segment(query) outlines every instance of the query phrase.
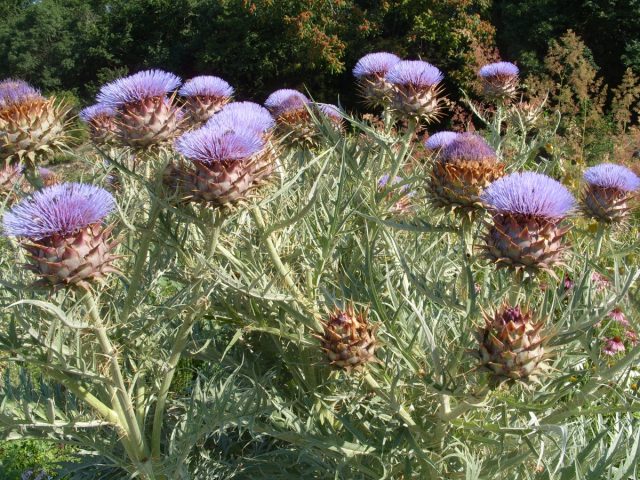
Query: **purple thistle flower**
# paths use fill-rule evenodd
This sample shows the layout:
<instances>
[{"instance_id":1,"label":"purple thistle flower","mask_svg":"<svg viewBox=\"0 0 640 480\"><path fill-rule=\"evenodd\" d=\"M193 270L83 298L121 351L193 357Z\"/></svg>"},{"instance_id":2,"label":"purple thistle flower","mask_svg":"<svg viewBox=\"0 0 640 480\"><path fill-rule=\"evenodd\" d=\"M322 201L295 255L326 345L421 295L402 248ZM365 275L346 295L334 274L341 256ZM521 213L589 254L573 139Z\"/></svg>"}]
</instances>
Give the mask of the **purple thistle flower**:
<instances>
[{"instance_id":1,"label":"purple thistle flower","mask_svg":"<svg viewBox=\"0 0 640 480\"><path fill-rule=\"evenodd\" d=\"M489 185L480 196L488 208L498 213L513 214L550 219L560 219L566 216L574 206L575 202L574 198L567 188L560 183L545 175L532 172L516 172L501 178Z\"/></svg>"},{"instance_id":2,"label":"purple thistle flower","mask_svg":"<svg viewBox=\"0 0 640 480\"><path fill-rule=\"evenodd\" d=\"M264 104L271 112L276 117L291 111L304 109L307 104L310 103L309 99L299 91L291 89L282 89L274 91L266 100Z\"/></svg>"},{"instance_id":3,"label":"purple thistle flower","mask_svg":"<svg viewBox=\"0 0 640 480\"><path fill-rule=\"evenodd\" d=\"M519 75L519 70L517 66L512 63L508 62L498 62L485 65L479 70L478 74L481 78L504 77L515 77Z\"/></svg>"},{"instance_id":4,"label":"purple thistle flower","mask_svg":"<svg viewBox=\"0 0 640 480\"><path fill-rule=\"evenodd\" d=\"M147 70L122 78L116 80L103 86L97 96L98 103L102 103L115 109L120 108L127 104L142 101L149 98L162 97L180 86L181 80L177 75L159 70Z\"/></svg>"},{"instance_id":5,"label":"purple thistle flower","mask_svg":"<svg viewBox=\"0 0 640 480\"><path fill-rule=\"evenodd\" d=\"M216 76L197 76L185 82L179 90L179 95L186 97L200 96L207 97L215 97L230 98L234 93L234 89L224 80Z\"/></svg>"},{"instance_id":6,"label":"purple thistle flower","mask_svg":"<svg viewBox=\"0 0 640 480\"><path fill-rule=\"evenodd\" d=\"M101 103L97 103L81 110L79 114L79 118L84 122L87 123L91 122L94 118L99 117L115 117L116 111L111 107Z\"/></svg>"},{"instance_id":7,"label":"purple thistle flower","mask_svg":"<svg viewBox=\"0 0 640 480\"><path fill-rule=\"evenodd\" d=\"M4 215L3 222L3 232L5 236L21 237L33 240L37 240L58 235L66 236L74 233L79 230L101 221L115 209L115 201L112 195L104 189L93 185L77 183L64 183L51 186L38 191L20 202Z\"/></svg>"},{"instance_id":8,"label":"purple thistle flower","mask_svg":"<svg viewBox=\"0 0 640 480\"><path fill-rule=\"evenodd\" d=\"M632 171L625 166L609 163L603 163L587 169L584 174L583 179L590 185L607 189L613 189L625 192L634 192L640 188L640 178Z\"/></svg>"},{"instance_id":9,"label":"purple thistle flower","mask_svg":"<svg viewBox=\"0 0 640 480\"><path fill-rule=\"evenodd\" d=\"M340 122L344 119L339 108L333 104L319 103L318 102L317 106L320 112L329 118L335 121Z\"/></svg>"},{"instance_id":10,"label":"purple thistle flower","mask_svg":"<svg viewBox=\"0 0 640 480\"><path fill-rule=\"evenodd\" d=\"M443 149L442 154L442 158L447 162L482 161L489 159L496 159L496 152L481 136L473 133L466 132L461 134L457 134Z\"/></svg>"},{"instance_id":11,"label":"purple thistle flower","mask_svg":"<svg viewBox=\"0 0 640 480\"><path fill-rule=\"evenodd\" d=\"M443 80L443 73L436 67L427 62L419 60L404 60L394 65L388 72L385 77L387 81L393 84L422 88L435 86Z\"/></svg>"},{"instance_id":12,"label":"purple thistle flower","mask_svg":"<svg viewBox=\"0 0 640 480\"><path fill-rule=\"evenodd\" d=\"M374 75L384 76L392 67L402 60L394 54L385 52L369 53L358 60L353 70L353 75L359 79L363 77Z\"/></svg>"},{"instance_id":13,"label":"purple thistle flower","mask_svg":"<svg viewBox=\"0 0 640 480\"><path fill-rule=\"evenodd\" d=\"M232 131L248 129L254 132L263 133L267 132L275 126L275 121L267 109L253 102L233 102L225 106L207 122L206 126L219 128Z\"/></svg>"},{"instance_id":14,"label":"purple thistle flower","mask_svg":"<svg viewBox=\"0 0 640 480\"><path fill-rule=\"evenodd\" d=\"M451 131L443 131L432 134L424 143L425 148L429 150L438 150L446 147L459 137L460 135L459 133Z\"/></svg>"},{"instance_id":15,"label":"purple thistle flower","mask_svg":"<svg viewBox=\"0 0 640 480\"><path fill-rule=\"evenodd\" d=\"M623 341L618 337L609 338L605 339L605 344L603 348L603 353L610 356L616 355L617 353L625 351L625 347Z\"/></svg>"},{"instance_id":16,"label":"purple thistle flower","mask_svg":"<svg viewBox=\"0 0 640 480\"><path fill-rule=\"evenodd\" d=\"M214 125L201 128L184 134L176 140L175 147L177 151L190 160L207 164L247 159L261 150L264 146L264 142L257 132L249 130L227 130Z\"/></svg>"},{"instance_id":17,"label":"purple thistle flower","mask_svg":"<svg viewBox=\"0 0 640 480\"><path fill-rule=\"evenodd\" d=\"M42 98L41 92L24 81L13 79L6 79L0 83L0 107L5 107L23 102L29 100Z\"/></svg>"}]
</instances>

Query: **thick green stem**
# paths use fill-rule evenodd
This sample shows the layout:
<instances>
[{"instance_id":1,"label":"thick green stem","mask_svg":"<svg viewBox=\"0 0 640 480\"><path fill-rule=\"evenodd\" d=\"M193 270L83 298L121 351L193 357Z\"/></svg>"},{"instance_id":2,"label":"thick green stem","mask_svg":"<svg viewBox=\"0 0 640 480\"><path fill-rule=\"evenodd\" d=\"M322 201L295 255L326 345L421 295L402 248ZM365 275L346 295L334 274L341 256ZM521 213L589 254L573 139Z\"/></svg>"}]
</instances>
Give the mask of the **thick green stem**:
<instances>
[{"instance_id":1,"label":"thick green stem","mask_svg":"<svg viewBox=\"0 0 640 480\"><path fill-rule=\"evenodd\" d=\"M91 294L87 293L84 297L86 305L94 325L94 332L104 354L109 362L109 367L111 375L111 379L115 385L115 392L117 401L125 418L126 425L133 445L137 453L137 460L143 459L148 453L148 449L143 438L136 416L134 408L123 378L122 373L117 357L117 352L110 340L101 319L98 308Z\"/></svg>"},{"instance_id":2,"label":"thick green stem","mask_svg":"<svg viewBox=\"0 0 640 480\"><path fill-rule=\"evenodd\" d=\"M597 228L596 239L595 258L596 258L600 257L601 253L604 236L605 232L605 228L600 221L599 223L598 221Z\"/></svg>"},{"instance_id":3,"label":"thick green stem","mask_svg":"<svg viewBox=\"0 0 640 480\"><path fill-rule=\"evenodd\" d=\"M121 313L121 318L123 322L127 319L130 313L143 276L143 272L155 225L160 213L161 207L158 201L154 200L150 211L149 216L145 230L140 241L139 247L132 272L128 290Z\"/></svg>"},{"instance_id":4,"label":"thick green stem","mask_svg":"<svg viewBox=\"0 0 640 480\"><path fill-rule=\"evenodd\" d=\"M152 446L152 457L157 460L161 454L161 437L163 422L163 418L168 394L178 363L186 347L193 325L198 317L198 311L191 314L182 324L176 336L174 344L165 368L164 378L157 396L157 401L154 414L151 444Z\"/></svg>"},{"instance_id":5,"label":"thick green stem","mask_svg":"<svg viewBox=\"0 0 640 480\"><path fill-rule=\"evenodd\" d=\"M212 229L207 248L207 254L206 256L209 260L213 255L217 247L222 225L224 222L224 216L221 210L214 210L212 214Z\"/></svg>"}]
</instances>

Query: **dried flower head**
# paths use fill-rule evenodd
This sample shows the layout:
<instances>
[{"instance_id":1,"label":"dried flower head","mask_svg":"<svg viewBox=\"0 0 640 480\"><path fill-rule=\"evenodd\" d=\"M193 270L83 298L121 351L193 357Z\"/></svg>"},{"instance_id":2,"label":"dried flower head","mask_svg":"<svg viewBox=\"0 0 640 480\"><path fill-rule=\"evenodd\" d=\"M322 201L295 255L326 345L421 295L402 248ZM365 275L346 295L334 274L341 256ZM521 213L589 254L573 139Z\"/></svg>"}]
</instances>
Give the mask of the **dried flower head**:
<instances>
[{"instance_id":1,"label":"dried flower head","mask_svg":"<svg viewBox=\"0 0 640 480\"><path fill-rule=\"evenodd\" d=\"M77 183L65 183L51 186L37 191L31 196L23 200L4 215L3 222L3 235L19 237L30 256L30 264L28 268L43 278L46 284L56 287L70 285L86 286L88 280L101 277L116 270L110 265L116 258L111 252L116 243L109 241L113 225L103 229L102 222L115 208L115 202L111 194L100 187Z\"/></svg>"},{"instance_id":2,"label":"dried flower head","mask_svg":"<svg viewBox=\"0 0 640 480\"><path fill-rule=\"evenodd\" d=\"M499 62L486 65L479 70L478 74L481 79L483 84L484 94L491 99L504 99L509 98L515 95L518 81L519 70L517 66L509 62Z\"/></svg>"},{"instance_id":3,"label":"dried flower head","mask_svg":"<svg viewBox=\"0 0 640 480\"><path fill-rule=\"evenodd\" d=\"M454 136L439 153L433 165L429 183L431 200L435 206L465 214L472 214L483 206L479 196L488 185L503 174L504 166L497 158L496 152L478 135L470 133L462 133Z\"/></svg>"},{"instance_id":4,"label":"dried flower head","mask_svg":"<svg viewBox=\"0 0 640 480\"><path fill-rule=\"evenodd\" d=\"M629 209L628 202L640 188L640 178L632 171L624 166L608 163L604 163L585 170L584 179L587 185L582 198L582 209L586 215L606 224L620 224L628 217Z\"/></svg>"},{"instance_id":5,"label":"dried flower head","mask_svg":"<svg viewBox=\"0 0 640 480\"><path fill-rule=\"evenodd\" d=\"M460 134L456 132L450 131L441 131L434 134L428 137L424 144L424 145L427 150L436 151L440 150L448 146L452 142L457 139Z\"/></svg>"},{"instance_id":6,"label":"dried flower head","mask_svg":"<svg viewBox=\"0 0 640 480\"><path fill-rule=\"evenodd\" d=\"M18 104L35 99L41 99L43 98L39 90L33 87L25 81L13 79L7 79L0 82L0 109L9 106Z\"/></svg>"},{"instance_id":7,"label":"dried flower head","mask_svg":"<svg viewBox=\"0 0 640 480\"><path fill-rule=\"evenodd\" d=\"M103 86L97 96L98 103L102 103L115 109L119 109L128 104L140 102L152 98L163 98L169 93L177 89L181 82L179 77L171 73L156 69L152 70L142 71L132 75L118 79Z\"/></svg>"},{"instance_id":8,"label":"dried flower head","mask_svg":"<svg viewBox=\"0 0 640 480\"><path fill-rule=\"evenodd\" d=\"M531 172L520 172L511 174L497 180L487 187L481 197L493 218L493 225L489 226L485 241L485 252L487 257L499 266L535 271L541 269L547 270L561 262L566 247L562 246L562 239L568 230L560 225L562 221L573 209L575 201L570 192L560 183L544 175Z\"/></svg>"},{"instance_id":9,"label":"dried flower head","mask_svg":"<svg viewBox=\"0 0 640 480\"><path fill-rule=\"evenodd\" d=\"M207 126L216 127L229 130L247 129L262 134L269 132L275 125L275 121L267 109L258 104L251 102L234 102L226 105L208 121Z\"/></svg>"}]
</instances>

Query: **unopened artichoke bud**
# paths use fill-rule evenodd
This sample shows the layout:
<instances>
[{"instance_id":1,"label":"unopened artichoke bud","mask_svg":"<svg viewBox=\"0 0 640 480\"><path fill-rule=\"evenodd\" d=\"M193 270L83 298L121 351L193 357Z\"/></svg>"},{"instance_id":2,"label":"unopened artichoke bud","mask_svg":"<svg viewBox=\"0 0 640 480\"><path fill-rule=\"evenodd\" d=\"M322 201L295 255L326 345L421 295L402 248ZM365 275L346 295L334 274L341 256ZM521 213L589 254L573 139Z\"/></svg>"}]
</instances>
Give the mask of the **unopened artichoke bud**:
<instances>
[{"instance_id":1,"label":"unopened artichoke bud","mask_svg":"<svg viewBox=\"0 0 640 480\"><path fill-rule=\"evenodd\" d=\"M566 248L562 241L569 227L563 227L563 221L573 208L575 199L565 186L545 175L531 172L521 172L508 175L489 185L480 197L493 217L493 222L488 227L483 246L486 257L498 266L527 271L533 273L539 270L549 270L553 267L562 263Z\"/></svg>"},{"instance_id":2,"label":"unopened artichoke bud","mask_svg":"<svg viewBox=\"0 0 640 480\"><path fill-rule=\"evenodd\" d=\"M147 70L114 81L102 87L97 97L98 102L112 108L117 111L116 132L118 141L133 148L143 149L169 142L175 138L182 120L181 111L176 105L174 100L175 96L167 97L169 93L177 89L181 82L180 78L172 74L159 70Z\"/></svg>"},{"instance_id":3,"label":"unopened artichoke bud","mask_svg":"<svg viewBox=\"0 0 640 480\"><path fill-rule=\"evenodd\" d=\"M272 93L265 101L265 105L271 113L276 118L276 133L283 144L290 148L301 148L305 149L312 148L318 143L318 132L312 120L308 109L311 102L305 95L295 90L289 89L281 89Z\"/></svg>"},{"instance_id":4,"label":"unopened artichoke bud","mask_svg":"<svg viewBox=\"0 0 640 480\"><path fill-rule=\"evenodd\" d=\"M116 121L116 110L109 106L100 103L84 108L79 115L80 119L88 126L90 137L93 143L97 145L103 145L108 144L114 141L116 137L117 126Z\"/></svg>"},{"instance_id":5,"label":"unopened artichoke bud","mask_svg":"<svg viewBox=\"0 0 640 480\"><path fill-rule=\"evenodd\" d=\"M348 305L345 310L336 309L330 313L328 320L323 325L323 333L317 337L321 340L321 346L332 365L348 370L361 367L370 362L375 360L375 351L377 344L375 336L375 328L369 323L367 310L356 312L353 305Z\"/></svg>"},{"instance_id":6,"label":"unopened artichoke bud","mask_svg":"<svg viewBox=\"0 0 640 480\"><path fill-rule=\"evenodd\" d=\"M10 160L27 158L33 163L38 155L49 154L55 149L63 148L65 144L65 117L69 111L68 107L52 98L44 98L39 91L23 81L10 79L0 82L0 159L6 162Z\"/></svg>"},{"instance_id":7,"label":"unopened artichoke bud","mask_svg":"<svg viewBox=\"0 0 640 480\"><path fill-rule=\"evenodd\" d=\"M482 367L490 372L499 380L519 380L523 381L539 377L548 368L545 364L545 339L541 334L543 322L533 323L530 312L524 312L518 307L511 307L505 305L491 316L485 316L485 325L476 332L476 337L479 343L479 347L475 355L480 361Z\"/></svg>"},{"instance_id":8,"label":"unopened artichoke bud","mask_svg":"<svg viewBox=\"0 0 640 480\"><path fill-rule=\"evenodd\" d=\"M623 223L628 217L630 209L629 203L640 187L640 179L633 171L623 166L609 163L605 163L587 169L584 174L584 179L587 185L582 196L582 209L585 215L603 223L614 225Z\"/></svg>"},{"instance_id":9,"label":"unopened artichoke bud","mask_svg":"<svg viewBox=\"0 0 640 480\"><path fill-rule=\"evenodd\" d=\"M452 138L444 138L449 140L440 152L433 165L429 183L429 195L434 206L464 214L469 214L483 207L480 196L484 188L503 175L504 169L504 164L498 161L495 150L489 146L483 138L476 134L469 133L457 134Z\"/></svg>"},{"instance_id":10,"label":"unopened artichoke bud","mask_svg":"<svg viewBox=\"0 0 640 480\"><path fill-rule=\"evenodd\" d=\"M104 277L108 273L118 271L111 265L117 257L112 254L115 243L111 239L112 225L105 227L102 222L115 208L114 197L104 189L91 185L76 183L63 183L44 188L18 203L3 216L3 235L19 238L30 257L30 263L27 267L42 278L42 283L55 287L71 286L76 285L86 287L90 281Z\"/></svg>"},{"instance_id":11,"label":"unopened artichoke bud","mask_svg":"<svg viewBox=\"0 0 640 480\"><path fill-rule=\"evenodd\" d=\"M392 67L401 61L399 57L393 54L385 52L377 52L364 55L357 63L353 70L353 74L356 78L360 90L360 94L366 103L374 107L382 107L389 106L391 102L393 93L393 85L384 78Z\"/></svg>"},{"instance_id":12,"label":"unopened artichoke bud","mask_svg":"<svg viewBox=\"0 0 640 480\"><path fill-rule=\"evenodd\" d=\"M191 127L196 128L201 126L207 121L226 104L230 101L234 93L234 89L224 80L215 76L197 76L185 82L179 90L179 95L185 98L184 106L184 110L186 117L186 121Z\"/></svg>"},{"instance_id":13,"label":"unopened artichoke bud","mask_svg":"<svg viewBox=\"0 0 640 480\"><path fill-rule=\"evenodd\" d=\"M193 201L212 204L214 206L227 206L248 198L249 194L266 180L274 170L275 160L270 149L259 132L238 126L237 130L227 129L215 124L208 124L201 128L184 134L176 140L175 149L190 161L192 168L186 169L177 164L173 173L174 183L181 192L181 197L190 197Z\"/></svg>"},{"instance_id":14,"label":"unopened artichoke bud","mask_svg":"<svg viewBox=\"0 0 640 480\"><path fill-rule=\"evenodd\" d=\"M479 70L478 74L482 82L483 88L483 93L488 99L493 100L499 99L503 100L511 98L515 95L518 83L519 70L517 66L509 62L498 62L485 65Z\"/></svg>"},{"instance_id":15,"label":"unopened artichoke bud","mask_svg":"<svg viewBox=\"0 0 640 480\"><path fill-rule=\"evenodd\" d=\"M441 152L450 144L459 137L460 133L451 131L441 131L435 133L427 138L424 142L424 148L433 156L438 157Z\"/></svg>"},{"instance_id":16,"label":"unopened artichoke bud","mask_svg":"<svg viewBox=\"0 0 640 480\"><path fill-rule=\"evenodd\" d=\"M440 96L443 74L439 69L427 62L416 60L404 60L394 65L385 76L385 80L393 85L392 108L400 115L429 123L437 119L441 115L442 104Z\"/></svg>"}]
</instances>

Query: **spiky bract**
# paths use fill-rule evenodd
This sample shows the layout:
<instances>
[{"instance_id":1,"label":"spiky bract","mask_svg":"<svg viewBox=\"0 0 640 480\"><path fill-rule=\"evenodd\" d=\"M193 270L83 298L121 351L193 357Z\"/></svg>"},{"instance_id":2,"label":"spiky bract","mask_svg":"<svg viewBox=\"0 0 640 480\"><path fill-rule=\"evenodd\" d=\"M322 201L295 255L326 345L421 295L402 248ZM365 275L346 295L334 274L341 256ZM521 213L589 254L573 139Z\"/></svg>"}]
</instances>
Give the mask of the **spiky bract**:
<instances>
[{"instance_id":1,"label":"spiky bract","mask_svg":"<svg viewBox=\"0 0 640 480\"><path fill-rule=\"evenodd\" d=\"M250 129L229 130L216 125L211 125L182 135L176 143L176 150L191 161L191 167L181 164L171 166L166 173L167 183L177 189L180 195L189 200L211 203L216 206L225 206L246 198L252 190L259 185L274 171L274 161L273 152L259 133Z\"/></svg>"},{"instance_id":2,"label":"spiky bract","mask_svg":"<svg viewBox=\"0 0 640 480\"><path fill-rule=\"evenodd\" d=\"M522 172L508 175L496 181L487 188L480 197L492 215L493 223L488 227L484 248L486 257L493 261L500 267L509 267L534 272L541 269L547 270L562 262L565 250L562 241L568 229L562 226L562 221L573 208L575 201L570 192L560 183L544 175L531 172Z\"/></svg>"},{"instance_id":3,"label":"spiky bract","mask_svg":"<svg viewBox=\"0 0 640 480\"><path fill-rule=\"evenodd\" d=\"M433 165L429 185L429 192L432 203L436 206L459 213L468 214L483 207L479 195L492 182L503 175L505 165L498 161L496 153L486 142L483 138L475 134L465 133L456 135L440 152Z\"/></svg>"},{"instance_id":4,"label":"spiky bract","mask_svg":"<svg viewBox=\"0 0 640 480\"><path fill-rule=\"evenodd\" d=\"M324 330L320 338L322 347L332 365L348 370L361 367L375 359L376 340L375 335L376 328L369 323L367 310L356 312L354 308L350 303L345 310L337 309L330 313L328 320L323 324Z\"/></svg>"},{"instance_id":5,"label":"spiky bract","mask_svg":"<svg viewBox=\"0 0 640 480\"><path fill-rule=\"evenodd\" d=\"M401 61L400 57L390 53L384 52L377 52L365 55L359 60L353 70L353 73L357 80L360 87L360 91L361 95L366 102L373 106L382 106L387 105L391 102L392 86L385 78L386 75L391 68Z\"/></svg>"},{"instance_id":6,"label":"spiky bract","mask_svg":"<svg viewBox=\"0 0 640 480\"><path fill-rule=\"evenodd\" d=\"M404 60L394 65L385 76L385 80L393 86L392 103L392 108L401 115L430 122L438 118L441 112L440 84L444 77L441 71L430 63L419 60Z\"/></svg>"},{"instance_id":7,"label":"spiky bract","mask_svg":"<svg viewBox=\"0 0 640 480\"><path fill-rule=\"evenodd\" d=\"M65 118L70 108L52 98L44 98L39 91L25 82L18 80L6 80L0 83L0 160L8 161L14 159L20 160L26 158L33 163L38 155L51 154L54 149L65 147L64 139Z\"/></svg>"},{"instance_id":8,"label":"spiky bract","mask_svg":"<svg viewBox=\"0 0 640 480\"><path fill-rule=\"evenodd\" d=\"M519 70L517 66L509 62L498 62L485 65L479 70L478 74L482 81L484 95L492 99L500 99L509 98L515 95L517 87L518 81Z\"/></svg>"},{"instance_id":9,"label":"spiky bract","mask_svg":"<svg viewBox=\"0 0 640 480\"><path fill-rule=\"evenodd\" d=\"M476 332L476 337L479 343L479 347L476 354L482 366L494 375L496 380L526 380L538 377L545 369L544 361L545 357L544 339L541 335L542 322L533 323L529 312L524 312L518 307L511 307L505 305L491 316L485 316L485 325Z\"/></svg>"},{"instance_id":10,"label":"spiky bract","mask_svg":"<svg viewBox=\"0 0 640 480\"><path fill-rule=\"evenodd\" d=\"M587 185L582 196L582 210L586 215L606 224L619 224L625 221L629 213L629 202L640 188L640 178L632 171L625 166L608 163L604 163L585 170L584 179Z\"/></svg>"},{"instance_id":11,"label":"spiky bract","mask_svg":"<svg viewBox=\"0 0 640 480\"><path fill-rule=\"evenodd\" d=\"M29 254L31 262L28 268L40 276L49 285L58 286L79 284L85 286L88 280L101 277L110 272L115 271L111 264L116 257L111 252L115 245L110 239L113 226L103 228L102 223L104 219L116 207L112 195L97 186L75 183L66 183L47 187L36 192L13 207L3 218L3 231L5 235L18 237Z\"/></svg>"},{"instance_id":12,"label":"spiky bract","mask_svg":"<svg viewBox=\"0 0 640 480\"><path fill-rule=\"evenodd\" d=\"M226 104L230 101L234 93L234 89L224 80L218 77L204 75L195 77L185 82L179 91L179 95L185 98L185 102L184 109L190 123L194 126L199 126L208 120Z\"/></svg>"},{"instance_id":13,"label":"spiky bract","mask_svg":"<svg viewBox=\"0 0 640 480\"><path fill-rule=\"evenodd\" d=\"M117 125L115 119L117 112L111 107L100 103L84 108L79 115L80 119L88 125L91 139L94 143L99 145L106 144L112 141L116 138Z\"/></svg>"}]
</instances>

